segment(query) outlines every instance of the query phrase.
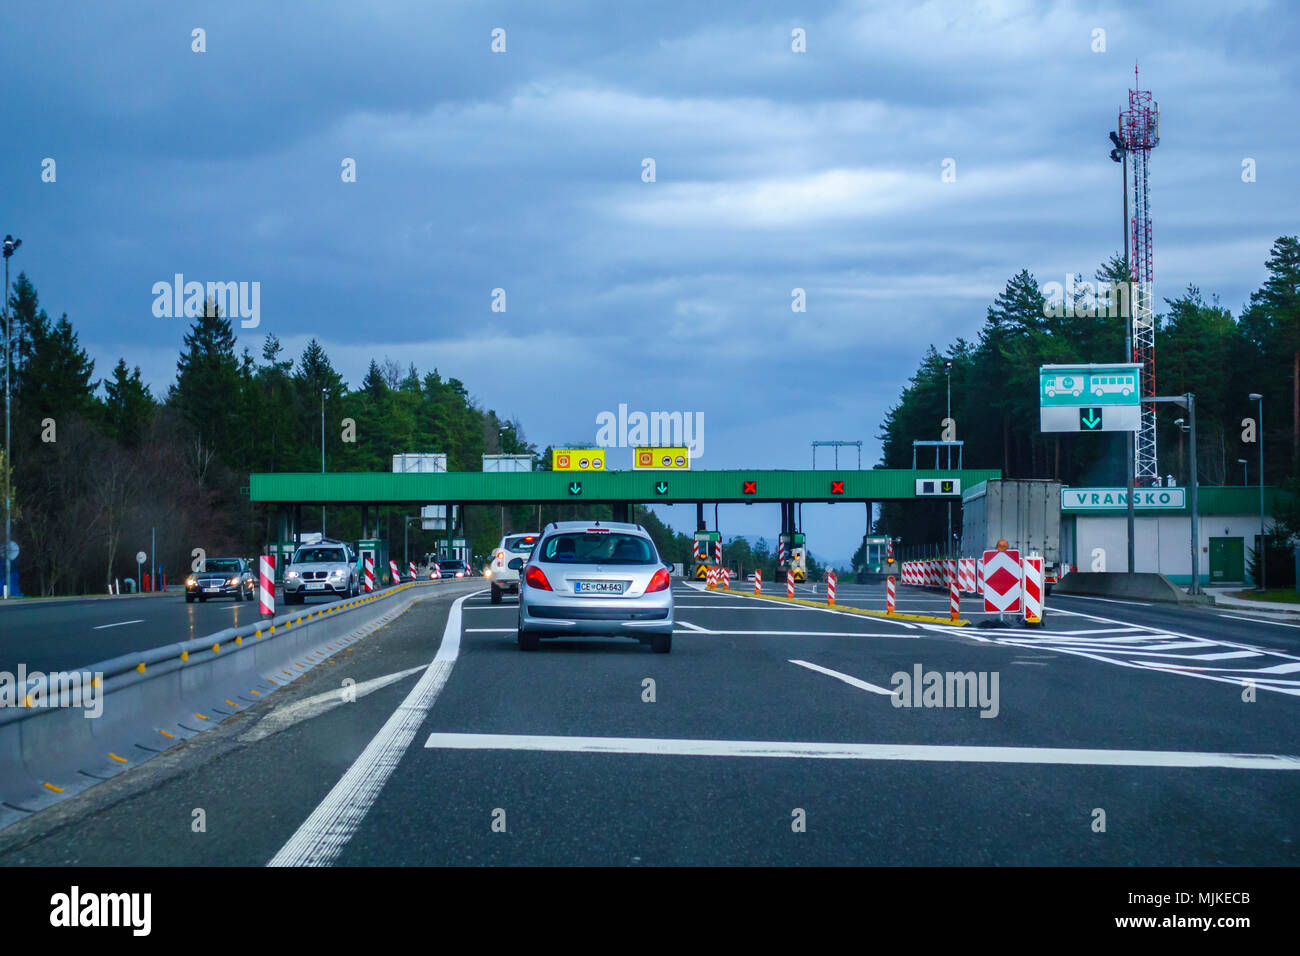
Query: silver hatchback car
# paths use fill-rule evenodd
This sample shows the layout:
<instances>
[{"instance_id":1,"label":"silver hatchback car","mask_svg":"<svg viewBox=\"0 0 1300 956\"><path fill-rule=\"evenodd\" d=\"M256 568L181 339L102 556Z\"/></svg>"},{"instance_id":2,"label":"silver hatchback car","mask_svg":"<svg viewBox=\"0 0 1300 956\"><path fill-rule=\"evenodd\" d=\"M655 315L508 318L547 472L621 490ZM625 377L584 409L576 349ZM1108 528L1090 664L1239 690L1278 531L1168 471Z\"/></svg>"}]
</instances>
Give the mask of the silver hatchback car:
<instances>
[{"instance_id":1,"label":"silver hatchback car","mask_svg":"<svg viewBox=\"0 0 1300 956\"><path fill-rule=\"evenodd\" d=\"M650 644L656 653L670 653L675 621L669 569L661 559L649 534L639 524L568 521L549 524L528 558L513 558L508 565L520 571L518 630L518 646L523 650L537 650L540 638L571 634L628 637Z\"/></svg>"}]
</instances>

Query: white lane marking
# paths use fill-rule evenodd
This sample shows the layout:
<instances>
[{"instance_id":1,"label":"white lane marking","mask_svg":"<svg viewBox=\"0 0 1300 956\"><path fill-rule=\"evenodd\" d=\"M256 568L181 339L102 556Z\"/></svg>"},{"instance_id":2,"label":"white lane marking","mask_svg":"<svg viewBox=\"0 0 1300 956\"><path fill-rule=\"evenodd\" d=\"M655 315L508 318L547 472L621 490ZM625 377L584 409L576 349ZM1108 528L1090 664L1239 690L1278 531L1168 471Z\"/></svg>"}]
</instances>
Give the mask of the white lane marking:
<instances>
[{"instance_id":1,"label":"white lane marking","mask_svg":"<svg viewBox=\"0 0 1300 956\"><path fill-rule=\"evenodd\" d=\"M789 659L790 663L833 677L859 689L887 696L894 696L894 691L874 685L848 675L806 661L795 659Z\"/></svg>"},{"instance_id":2,"label":"white lane marking","mask_svg":"<svg viewBox=\"0 0 1300 956\"><path fill-rule=\"evenodd\" d=\"M425 749L536 751L617 754L873 760L1185 768L1213 768L1300 771L1300 757L1290 755L1062 748L996 747L949 745L871 744L761 741L443 733L434 732L426 740Z\"/></svg>"},{"instance_id":3,"label":"white lane marking","mask_svg":"<svg viewBox=\"0 0 1300 956\"><path fill-rule=\"evenodd\" d=\"M918 635L909 635L893 632L826 631L765 630L709 630L708 634L736 636L743 635L766 636L833 637L882 637L900 639L918 639Z\"/></svg>"},{"instance_id":4,"label":"white lane marking","mask_svg":"<svg viewBox=\"0 0 1300 956\"><path fill-rule=\"evenodd\" d=\"M1074 595L1060 594L1059 598L1066 598L1076 600L1084 600L1097 601L1150 608L1152 605L1148 603L1140 602L1079 595Z\"/></svg>"},{"instance_id":5,"label":"white lane marking","mask_svg":"<svg viewBox=\"0 0 1300 956\"><path fill-rule=\"evenodd\" d=\"M713 633L707 629L683 620L677 619L674 625L685 628L691 631L705 633Z\"/></svg>"},{"instance_id":6,"label":"white lane marking","mask_svg":"<svg viewBox=\"0 0 1300 956\"><path fill-rule=\"evenodd\" d=\"M1187 659L1194 660L1221 660L1262 656L1260 652L1252 651L1234 651L1230 652L1216 653L1196 655L1192 655Z\"/></svg>"},{"instance_id":7,"label":"white lane marking","mask_svg":"<svg viewBox=\"0 0 1300 956\"><path fill-rule=\"evenodd\" d=\"M341 688L326 692L277 708L262 718L252 729L240 736L240 742L254 742L276 733L304 720L318 716L347 702ZM359 699L425 669L426 664L355 684L351 689L355 699Z\"/></svg>"},{"instance_id":8,"label":"white lane marking","mask_svg":"<svg viewBox=\"0 0 1300 956\"><path fill-rule=\"evenodd\" d=\"M144 622L144 619L134 619L136 620L131 620L96 626L92 629L103 629Z\"/></svg>"},{"instance_id":9,"label":"white lane marking","mask_svg":"<svg viewBox=\"0 0 1300 956\"><path fill-rule=\"evenodd\" d=\"M332 864L360 824L398 764L448 679L459 653L463 607L468 598L484 593L476 590L460 597L451 605L439 650L415 686L325 798L269 862L267 866L324 866Z\"/></svg>"},{"instance_id":10,"label":"white lane marking","mask_svg":"<svg viewBox=\"0 0 1300 956\"><path fill-rule=\"evenodd\" d=\"M1245 617L1240 615L1226 614L1220 614L1217 616L1258 623L1263 623L1294 628L1300 628L1300 624L1293 624L1270 619L1249 617Z\"/></svg>"}]
</instances>

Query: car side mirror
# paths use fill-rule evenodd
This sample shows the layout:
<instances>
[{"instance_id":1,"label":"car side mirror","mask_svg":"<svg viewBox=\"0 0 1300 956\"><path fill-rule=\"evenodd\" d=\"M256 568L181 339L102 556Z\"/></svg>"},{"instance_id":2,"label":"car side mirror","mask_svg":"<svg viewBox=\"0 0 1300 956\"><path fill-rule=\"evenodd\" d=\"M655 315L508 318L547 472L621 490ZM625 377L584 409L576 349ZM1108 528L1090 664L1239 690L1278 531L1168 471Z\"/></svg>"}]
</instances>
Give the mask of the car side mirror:
<instances>
[{"instance_id":1,"label":"car side mirror","mask_svg":"<svg viewBox=\"0 0 1300 956\"><path fill-rule=\"evenodd\" d=\"M513 558L508 564L508 568L518 571L523 567L523 558Z\"/></svg>"}]
</instances>

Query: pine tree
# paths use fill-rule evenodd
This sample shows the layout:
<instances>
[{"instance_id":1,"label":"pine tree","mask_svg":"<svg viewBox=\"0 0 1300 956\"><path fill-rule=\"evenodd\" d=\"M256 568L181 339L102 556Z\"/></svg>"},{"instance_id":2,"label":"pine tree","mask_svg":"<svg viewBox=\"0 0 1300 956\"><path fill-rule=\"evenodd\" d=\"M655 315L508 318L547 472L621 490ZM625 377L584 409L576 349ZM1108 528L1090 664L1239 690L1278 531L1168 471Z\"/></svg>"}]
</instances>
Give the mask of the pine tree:
<instances>
[{"instance_id":1,"label":"pine tree","mask_svg":"<svg viewBox=\"0 0 1300 956\"><path fill-rule=\"evenodd\" d=\"M240 384L239 363L235 353L235 338L230 320L220 314L215 302L208 301L184 338L182 353L177 364L177 379L168 396L168 402L176 407L196 434L201 448L214 452L228 462L233 461L233 452L237 444L237 399Z\"/></svg>"},{"instance_id":2,"label":"pine tree","mask_svg":"<svg viewBox=\"0 0 1300 956\"><path fill-rule=\"evenodd\" d=\"M104 402L104 419L107 433L118 442L128 448L137 448L155 410L156 403L147 385L142 380L139 365L128 373L125 360L120 358L110 379L105 380L106 398Z\"/></svg>"}]
</instances>

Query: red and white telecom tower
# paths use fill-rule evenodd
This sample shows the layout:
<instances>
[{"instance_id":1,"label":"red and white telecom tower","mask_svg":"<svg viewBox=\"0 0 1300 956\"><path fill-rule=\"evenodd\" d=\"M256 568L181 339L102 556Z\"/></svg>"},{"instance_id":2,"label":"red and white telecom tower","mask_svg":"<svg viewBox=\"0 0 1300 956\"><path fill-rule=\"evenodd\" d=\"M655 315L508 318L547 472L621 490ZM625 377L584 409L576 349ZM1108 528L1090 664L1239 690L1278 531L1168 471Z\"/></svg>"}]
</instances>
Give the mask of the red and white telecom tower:
<instances>
[{"instance_id":1,"label":"red and white telecom tower","mask_svg":"<svg viewBox=\"0 0 1300 956\"><path fill-rule=\"evenodd\" d=\"M1149 172L1150 151L1159 143L1160 126L1158 104L1153 102L1151 92L1139 89L1138 69L1135 64L1135 88L1129 90L1128 109L1120 117L1121 134L1129 159L1132 179L1130 221L1131 243L1130 262L1131 282L1132 361L1142 365L1142 390L1144 399L1154 398L1156 394L1153 292L1153 262ZM1155 402L1146 401L1142 408L1141 427L1136 436L1134 466L1135 485L1153 485L1158 476Z\"/></svg>"}]
</instances>

